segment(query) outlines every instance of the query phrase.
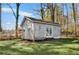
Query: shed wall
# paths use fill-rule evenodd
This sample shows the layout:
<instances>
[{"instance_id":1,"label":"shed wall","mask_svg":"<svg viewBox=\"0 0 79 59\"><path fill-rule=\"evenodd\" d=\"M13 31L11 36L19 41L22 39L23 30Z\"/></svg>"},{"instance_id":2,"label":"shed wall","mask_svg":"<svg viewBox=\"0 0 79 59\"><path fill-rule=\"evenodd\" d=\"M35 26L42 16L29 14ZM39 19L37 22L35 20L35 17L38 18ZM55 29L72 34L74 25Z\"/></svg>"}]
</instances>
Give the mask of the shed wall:
<instances>
[{"instance_id":1,"label":"shed wall","mask_svg":"<svg viewBox=\"0 0 79 59\"><path fill-rule=\"evenodd\" d=\"M22 34L22 39L34 39L33 27L33 23L26 21L23 26L23 30L24 30Z\"/></svg>"},{"instance_id":2,"label":"shed wall","mask_svg":"<svg viewBox=\"0 0 79 59\"><path fill-rule=\"evenodd\" d=\"M34 35L36 39L40 39L51 38L55 38L60 36L60 27L59 26L55 26L46 24L42 24L34 23L34 31L35 35ZM49 31L49 33L47 33L47 28ZM51 29L51 34L50 32Z\"/></svg>"},{"instance_id":3,"label":"shed wall","mask_svg":"<svg viewBox=\"0 0 79 59\"><path fill-rule=\"evenodd\" d=\"M60 36L60 27L59 26L55 26L46 24L32 23L33 22L26 21L23 26L24 31L22 35L23 40L24 39L28 39L35 40L33 39L38 40L44 40L46 38L59 38ZM51 33L50 34L50 32L51 32Z\"/></svg>"}]
</instances>

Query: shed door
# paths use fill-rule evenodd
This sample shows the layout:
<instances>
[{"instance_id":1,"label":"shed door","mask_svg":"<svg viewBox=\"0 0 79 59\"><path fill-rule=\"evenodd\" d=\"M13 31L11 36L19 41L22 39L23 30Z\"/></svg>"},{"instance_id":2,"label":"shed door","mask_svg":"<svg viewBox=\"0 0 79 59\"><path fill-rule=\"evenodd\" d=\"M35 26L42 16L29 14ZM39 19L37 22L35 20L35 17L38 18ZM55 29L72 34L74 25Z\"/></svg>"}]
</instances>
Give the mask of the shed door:
<instances>
[{"instance_id":1,"label":"shed door","mask_svg":"<svg viewBox=\"0 0 79 59\"><path fill-rule=\"evenodd\" d=\"M52 28L46 28L46 34L45 32L46 37L52 37Z\"/></svg>"}]
</instances>

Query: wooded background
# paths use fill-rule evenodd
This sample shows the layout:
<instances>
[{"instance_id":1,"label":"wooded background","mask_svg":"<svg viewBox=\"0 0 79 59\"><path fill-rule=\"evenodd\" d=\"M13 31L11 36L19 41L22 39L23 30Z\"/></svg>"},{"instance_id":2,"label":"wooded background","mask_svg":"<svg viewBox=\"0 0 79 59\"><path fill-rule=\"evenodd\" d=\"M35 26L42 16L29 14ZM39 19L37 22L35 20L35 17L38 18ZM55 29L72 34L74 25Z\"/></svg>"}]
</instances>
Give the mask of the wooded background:
<instances>
[{"instance_id":1,"label":"wooded background","mask_svg":"<svg viewBox=\"0 0 79 59\"><path fill-rule=\"evenodd\" d=\"M62 4L58 3L40 3L40 8L38 11L38 9L33 11L35 12L35 13L41 17L42 21L45 21L54 23L58 23L61 27L61 35L65 36L66 37L78 37L79 35L79 4L77 3L60 3ZM18 31L19 27L18 29L19 24L18 26L19 16L19 12L21 4L20 3L16 3L16 11L15 13L11 5L9 4L5 4L9 6L9 7L12 11L13 12L13 16L15 16L16 23L15 30L16 38L18 38ZM0 32L3 32L3 29L1 25L2 21L1 23L2 18L1 20L1 13L2 15L1 11L2 7L1 6L3 4L0 3Z\"/></svg>"}]
</instances>

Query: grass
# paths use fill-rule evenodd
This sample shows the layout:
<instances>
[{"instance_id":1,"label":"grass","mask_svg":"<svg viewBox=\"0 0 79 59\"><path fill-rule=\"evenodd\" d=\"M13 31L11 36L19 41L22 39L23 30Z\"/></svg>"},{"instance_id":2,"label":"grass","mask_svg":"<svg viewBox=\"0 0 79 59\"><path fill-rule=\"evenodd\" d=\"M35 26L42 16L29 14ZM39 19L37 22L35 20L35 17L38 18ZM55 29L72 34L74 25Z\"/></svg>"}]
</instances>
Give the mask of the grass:
<instances>
[{"instance_id":1,"label":"grass","mask_svg":"<svg viewBox=\"0 0 79 59\"><path fill-rule=\"evenodd\" d=\"M49 41L33 42L29 42L18 40L14 40L0 41L0 55L75 55L79 54L79 40L77 39L62 39L58 40L59 39L55 40Z\"/></svg>"}]
</instances>

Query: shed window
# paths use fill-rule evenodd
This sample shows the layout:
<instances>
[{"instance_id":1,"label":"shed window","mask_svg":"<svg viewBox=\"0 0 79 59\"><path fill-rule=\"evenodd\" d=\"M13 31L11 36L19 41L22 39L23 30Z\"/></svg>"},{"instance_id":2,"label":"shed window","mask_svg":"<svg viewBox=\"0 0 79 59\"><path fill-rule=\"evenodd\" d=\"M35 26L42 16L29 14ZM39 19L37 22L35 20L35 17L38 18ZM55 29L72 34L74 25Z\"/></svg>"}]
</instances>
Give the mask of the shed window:
<instances>
[{"instance_id":1,"label":"shed window","mask_svg":"<svg viewBox=\"0 0 79 59\"><path fill-rule=\"evenodd\" d=\"M47 28L46 31L46 35L48 36L52 35L52 28Z\"/></svg>"}]
</instances>

